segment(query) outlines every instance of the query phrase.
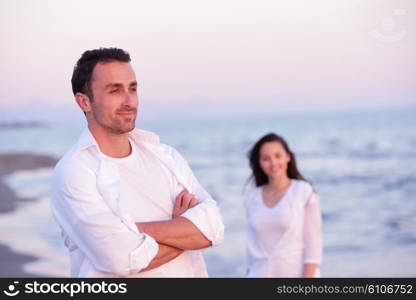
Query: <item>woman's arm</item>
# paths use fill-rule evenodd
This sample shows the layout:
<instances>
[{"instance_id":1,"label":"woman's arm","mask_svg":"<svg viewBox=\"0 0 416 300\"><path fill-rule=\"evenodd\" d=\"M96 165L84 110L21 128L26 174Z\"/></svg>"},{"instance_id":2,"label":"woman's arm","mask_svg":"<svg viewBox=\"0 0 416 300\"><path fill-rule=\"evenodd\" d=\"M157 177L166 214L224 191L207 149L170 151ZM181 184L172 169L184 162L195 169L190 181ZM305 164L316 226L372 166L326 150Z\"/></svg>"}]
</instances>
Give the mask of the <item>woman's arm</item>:
<instances>
[{"instance_id":1,"label":"woman's arm","mask_svg":"<svg viewBox=\"0 0 416 300\"><path fill-rule=\"evenodd\" d=\"M316 277L316 273L318 265L318 264L309 263L305 263L304 266L303 273L303 277L306 278L311 278Z\"/></svg>"},{"instance_id":2,"label":"woman's arm","mask_svg":"<svg viewBox=\"0 0 416 300\"><path fill-rule=\"evenodd\" d=\"M321 262L322 250L322 234L321 230L322 220L319 200L319 196L314 192L305 205L304 233L304 266L303 277L316 277L316 272L318 267Z\"/></svg>"}]
</instances>

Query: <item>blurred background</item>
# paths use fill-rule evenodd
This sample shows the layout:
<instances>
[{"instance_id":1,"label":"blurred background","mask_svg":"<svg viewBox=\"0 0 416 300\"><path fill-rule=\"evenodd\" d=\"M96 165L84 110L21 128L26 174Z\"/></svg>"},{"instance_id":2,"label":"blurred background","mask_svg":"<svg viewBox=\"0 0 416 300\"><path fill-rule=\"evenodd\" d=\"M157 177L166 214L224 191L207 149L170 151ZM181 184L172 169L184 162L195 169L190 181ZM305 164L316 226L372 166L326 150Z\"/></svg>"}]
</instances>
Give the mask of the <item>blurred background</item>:
<instances>
[{"instance_id":1,"label":"blurred background","mask_svg":"<svg viewBox=\"0 0 416 300\"><path fill-rule=\"evenodd\" d=\"M190 1L92 1L1 0L0 5L0 229L0 276L69 276L68 256L49 209L50 178L54 164L76 141L86 124L85 118L73 99L70 82L74 64L85 50L103 47L120 47L130 53L139 84L140 106L137 127L153 131L160 135L162 141L177 148L188 161L200 181L218 202L227 228L224 245L204 251L211 277L242 277L245 271L245 217L241 193L249 174L246 153L258 138L271 131L285 137L296 154L301 172L310 180L321 197L324 237L323 277L416 277L416 92L416 2L409 0L348 0L236 1L232 0Z\"/></svg>"}]
</instances>

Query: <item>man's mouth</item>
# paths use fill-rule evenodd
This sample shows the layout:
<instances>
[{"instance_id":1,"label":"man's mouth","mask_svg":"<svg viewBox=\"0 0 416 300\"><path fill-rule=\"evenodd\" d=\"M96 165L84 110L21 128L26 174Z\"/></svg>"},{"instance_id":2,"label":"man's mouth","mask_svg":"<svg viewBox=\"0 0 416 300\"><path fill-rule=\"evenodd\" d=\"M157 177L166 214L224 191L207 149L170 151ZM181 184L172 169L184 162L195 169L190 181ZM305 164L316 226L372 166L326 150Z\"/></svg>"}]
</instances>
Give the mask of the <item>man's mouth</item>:
<instances>
[{"instance_id":1,"label":"man's mouth","mask_svg":"<svg viewBox=\"0 0 416 300\"><path fill-rule=\"evenodd\" d=\"M120 111L122 112L118 112L117 114L122 116L125 117L131 117L135 115L135 111Z\"/></svg>"}]
</instances>

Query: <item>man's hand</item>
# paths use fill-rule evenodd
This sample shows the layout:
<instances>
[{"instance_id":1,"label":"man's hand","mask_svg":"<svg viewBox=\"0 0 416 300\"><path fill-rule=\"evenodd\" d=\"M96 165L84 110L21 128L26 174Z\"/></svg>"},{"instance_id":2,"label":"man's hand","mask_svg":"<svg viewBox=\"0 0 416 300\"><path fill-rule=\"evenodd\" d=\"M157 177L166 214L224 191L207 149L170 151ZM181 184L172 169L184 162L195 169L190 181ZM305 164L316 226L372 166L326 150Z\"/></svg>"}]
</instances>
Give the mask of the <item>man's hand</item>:
<instances>
[{"instance_id":1,"label":"man's hand","mask_svg":"<svg viewBox=\"0 0 416 300\"><path fill-rule=\"evenodd\" d=\"M185 189L180 192L176 198L175 203L173 210L172 218L175 218L180 216L181 215L190 208L194 207L195 206L199 203L195 196L194 195L189 193L187 189Z\"/></svg>"}]
</instances>

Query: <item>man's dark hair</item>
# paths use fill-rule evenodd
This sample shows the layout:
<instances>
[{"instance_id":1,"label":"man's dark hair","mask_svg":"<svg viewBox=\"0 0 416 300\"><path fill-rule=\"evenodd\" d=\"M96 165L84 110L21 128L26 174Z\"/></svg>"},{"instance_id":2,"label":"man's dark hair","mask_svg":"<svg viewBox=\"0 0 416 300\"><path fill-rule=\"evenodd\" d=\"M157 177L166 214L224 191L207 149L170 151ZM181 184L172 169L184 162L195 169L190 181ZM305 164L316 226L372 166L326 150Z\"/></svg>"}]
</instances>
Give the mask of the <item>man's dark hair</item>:
<instances>
[{"instance_id":1,"label":"man's dark hair","mask_svg":"<svg viewBox=\"0 0 416 300\"><path fill-rule=\"evenodd\" d=\"M100 62L108 62L112 61L129 62L131 61L129 53L121 49L117 48L98 48L100 49L89 50L84 52L81 57L77 62L74 68L71 81L74 96L78 92L86 94L92 101L93 97L92 92L90 84L93 71L95 66Z\"/></svg>"}]
</instances>

